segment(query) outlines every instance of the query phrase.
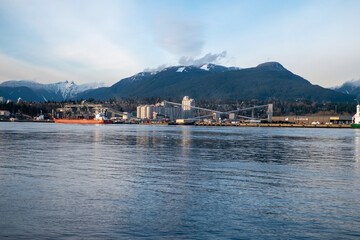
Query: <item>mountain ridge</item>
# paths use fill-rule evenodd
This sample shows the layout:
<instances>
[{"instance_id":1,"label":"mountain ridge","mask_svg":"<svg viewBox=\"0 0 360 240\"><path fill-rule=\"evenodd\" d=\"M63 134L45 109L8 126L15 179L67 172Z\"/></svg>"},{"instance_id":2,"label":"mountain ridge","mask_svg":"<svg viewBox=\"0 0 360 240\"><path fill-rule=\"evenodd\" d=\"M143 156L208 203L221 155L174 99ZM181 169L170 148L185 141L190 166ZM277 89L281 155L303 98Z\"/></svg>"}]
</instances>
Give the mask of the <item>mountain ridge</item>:
<instances>
[{"instance_id":1,"label":"mountain ridge","mask_svg":"<svg viewBox=\"0 0 360 240\"><path fill-rule=\"evenodd\" d=\"M63 82L52 83L48 84L44 84L33 81L25 80L10 80L4 82L0 84L0 93L2 93L0 96L4 96L5 98L10 99L14 101L19 97L26 101L62 101L71 99L77 96L81 92L98 87L100 85L104 84L98 83L78 85L71 81L71 82L67 80ZM8 91L4 91L6 87ZM11 92L11 89L16 90ZM30 89L31 91L27 90Z\"/></svg>"},{"instance_id":2,"label":"mountain ridge","mask_svg":"<svg viewBox=\"0 0 360 240\"><path fill-rule=\"evenodd\" d=\"M357 96L357 98L360 98L360 79L358 80L354 80L348 81L344 83L340 86L334 87L330 89L332 89L338 92L346 94L351 95Z\"/></svg>"},{"instance_id":3,"label":"mountain ridge","mask_svg":"<svg viewBox=\"0 0 360 240\"><path fill-rule=\"evenodd\" d=\"M109 87L87 88L82 88L74 83L68 81L52 84L41 84L34 82L27 83L30 91L23 88L19 89L14 88L24 84L22 81L12 82L14 89L12 97L20 96L22 91L27 93L27 97L22 100L31 101L31 90L35 96L36 101L61 101L70 99L75 100L87 99L106 100L113 98L146 98L150 97L173 98L181 98L186 95L196 99L255 99L264 100L268 99L291 100L296 100L303 99L315 101L353 102L354 95L342 93L316 85L311 84L309 81L291 72L277 62L266 62L250 68L227 67L213 64L205 64L198 66L170 66L158 71L144 71L123 79ZM10 87L8 82L0 84L0 96L5 93L3 87ZM5 90L9 93L10 89Z\"/></svg>"},{"instance_id":4,"label":"mountain ridge","mask_svg":"<svg viewBox=\"0 0 360 240\"><path fill-rule=\"evenodd\" d=\"M129 98L134 97L142 98L147 97L176 98L180 98L185 95L189 95L193 98L202 98L215 99L220 98L239 99L243 98L258 99L277 99L290 100L305 99L317 101L331 101L350 102L352 97L312 84L307 80L291 72L277 62L267 62L251 68L228 68L223 66L215 65L219 71L211 71L204 69L206 65L198 66L176 66L168 67L155 73L148 73L138 74L128 78L121 80L108 88L98 89L88 91L84 94L79 94L78 97L83 99L92 98L102 100L115 97ZM136 82L131 80L136 76Z\"/></svg>"}]
</instances>

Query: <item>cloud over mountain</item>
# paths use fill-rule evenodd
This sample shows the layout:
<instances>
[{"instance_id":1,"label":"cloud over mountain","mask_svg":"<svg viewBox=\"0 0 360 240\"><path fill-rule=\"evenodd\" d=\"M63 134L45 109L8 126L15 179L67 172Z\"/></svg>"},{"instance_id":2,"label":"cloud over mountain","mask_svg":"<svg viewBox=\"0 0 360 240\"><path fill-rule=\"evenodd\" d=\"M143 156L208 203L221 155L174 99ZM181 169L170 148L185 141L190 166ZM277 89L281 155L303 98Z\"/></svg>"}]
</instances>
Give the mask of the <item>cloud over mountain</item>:
<instances>
[{"instance_id":1,"label":"cloud over mountain","mask_svg":"<svg viewBox=\"0 0 360 240\"><path fill-rule=\"evenodd\" d=\"M181 65L188 66L192 65L193 66L201 66L205 64L212 63L217 63L222 59L226 57L227 53L228 52L224 51L222 53L216 54L209 53L204 56L200 58L196 59L192 57L186 57L184 56L179 59L179 64Z\"/></svg>"}]
</instances>

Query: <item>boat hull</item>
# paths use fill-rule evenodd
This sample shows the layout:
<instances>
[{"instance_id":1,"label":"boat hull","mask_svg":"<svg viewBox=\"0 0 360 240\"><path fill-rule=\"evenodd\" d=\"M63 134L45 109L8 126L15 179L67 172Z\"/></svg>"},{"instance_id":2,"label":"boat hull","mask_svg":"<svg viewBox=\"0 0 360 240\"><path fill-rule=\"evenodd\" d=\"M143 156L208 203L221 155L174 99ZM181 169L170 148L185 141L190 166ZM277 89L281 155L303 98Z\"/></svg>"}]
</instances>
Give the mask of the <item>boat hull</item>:
<instances>
[{"instance_id":1,"label":"boat hull","mask_svg":"<svg viewBox=\"0 0 360 240\"><path fill-rule=\"evenodd\" d=\"M356 124L354 123L350 125L352 126L350 127L355 128L360 128L360 124Z\"/></svg>"},{"instance_id":2,"label":"boat hull","mask_svg":"<svg viewBox=\"0 0 360 240\"><path fill-rule=\"evenodd\" d=\"M85 119L55 119L54 117L54 122L57 123L77 124L111 124L114 122L111 120L103 120Z\"/></svg>"}]
</instances>

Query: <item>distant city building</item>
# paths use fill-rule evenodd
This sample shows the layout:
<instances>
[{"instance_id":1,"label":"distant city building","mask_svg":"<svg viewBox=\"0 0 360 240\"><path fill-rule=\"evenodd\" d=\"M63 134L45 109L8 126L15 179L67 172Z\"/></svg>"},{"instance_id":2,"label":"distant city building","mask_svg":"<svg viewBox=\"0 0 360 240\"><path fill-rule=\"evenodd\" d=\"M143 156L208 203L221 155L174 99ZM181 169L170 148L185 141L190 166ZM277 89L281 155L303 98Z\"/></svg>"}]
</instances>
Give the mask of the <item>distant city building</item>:
<instances>
[{"instance_id":1,"label":"distant city building","mask_svg":"<svg viewBox=\"0 0 360 240\"><path fill-rule=\"evenodd\" d=\"M17 101L18 104L22 102L23 102L20 96Z\"/></svg>"},{"instance_id":2,"label":"distant city building","mask_svg":"<svg viewBox=\"0 0 360 240\"><path fill-rule=\"evenodd\" d=\"M12 102L11 98L10 100L9 98L6 102L6 104L8 104Z\"/></svg>"},{"instance_id":3,"label":"distant city building","mask_svg":"<svg viewBox=\"0 0 360 240\"><path fill-rule=\"evenodd\" d=\"M0 97L0 103L5 103L5 98L1 96Z\"/></svg>"}]
</instances>

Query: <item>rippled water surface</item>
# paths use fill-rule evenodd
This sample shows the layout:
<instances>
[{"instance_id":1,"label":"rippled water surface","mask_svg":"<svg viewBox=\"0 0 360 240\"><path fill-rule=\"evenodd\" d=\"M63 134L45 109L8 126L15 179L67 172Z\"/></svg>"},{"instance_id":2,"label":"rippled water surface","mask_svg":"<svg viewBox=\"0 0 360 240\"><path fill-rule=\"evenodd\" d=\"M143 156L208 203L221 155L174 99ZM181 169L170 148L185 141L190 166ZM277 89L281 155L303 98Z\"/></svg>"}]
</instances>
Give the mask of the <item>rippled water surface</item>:
<instances>
[{"instance_id":1,"label":"rippled water surface","mask_svg":"<svg viewBox=\"0 0 360 240\"><path fill-rule=\"evenodd\" d=\"M162 126L120 125L70 125L39 123L0 123L0 239L115 239L294 239L360 239L360 131L353 129L310 129Z\"/></svg>"}]
</instances>

